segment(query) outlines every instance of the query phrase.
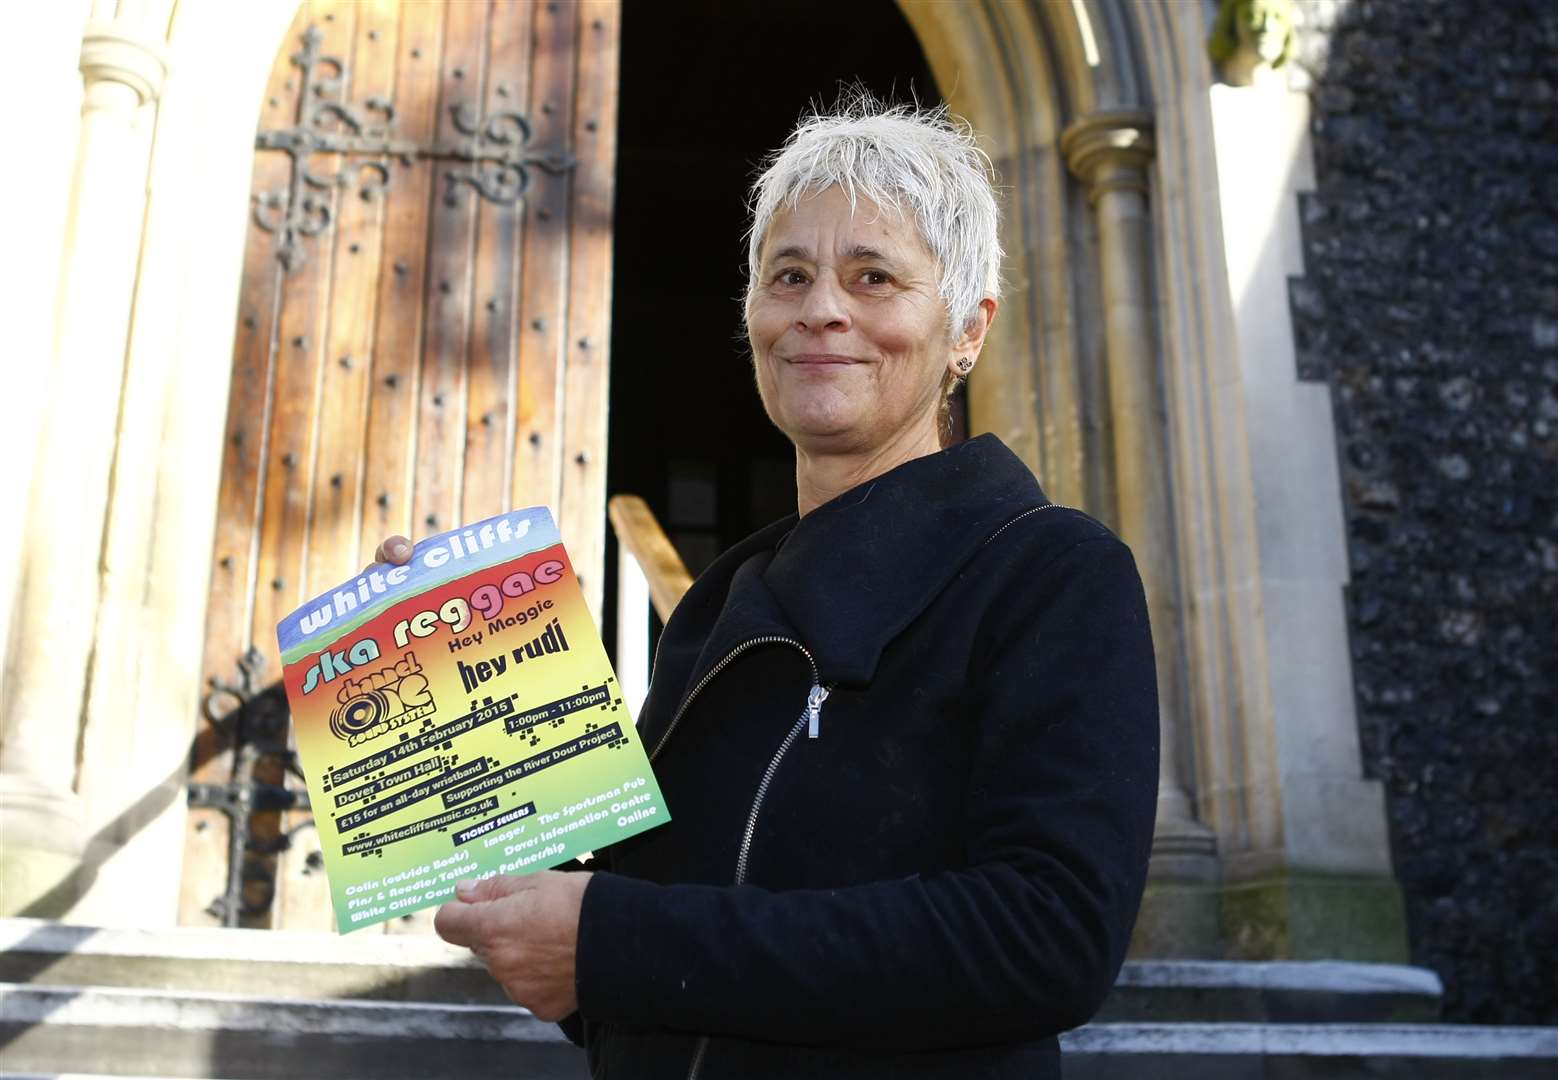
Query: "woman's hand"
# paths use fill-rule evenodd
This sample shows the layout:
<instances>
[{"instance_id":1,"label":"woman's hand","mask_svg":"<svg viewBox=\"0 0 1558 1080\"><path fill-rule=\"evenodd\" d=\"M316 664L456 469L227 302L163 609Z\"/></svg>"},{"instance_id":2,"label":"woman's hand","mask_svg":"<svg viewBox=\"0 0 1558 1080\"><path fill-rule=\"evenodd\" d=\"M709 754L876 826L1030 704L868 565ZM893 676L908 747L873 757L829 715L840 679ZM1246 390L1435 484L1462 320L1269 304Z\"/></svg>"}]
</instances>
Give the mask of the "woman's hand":
<instances>
[{"instance_id":1,"label":"woman's hand","mask_svg":"<svg viewBox=\"0 0 1558 1080\"><path fill-rule=\"evenodd\" d=\"M592 875L587 872L541 871L521 876L501 875L456 885L456 899L440 907L434 923L438 935L452 944L469 947L515 1003L527 1008L539 1019L553 1023L577 1010L575 963L577 935L584 892Z\"/></svg>"},{"instance_id":2,"label":"woman's hand","mask_svg":"<svg viewBox=\"0 0 1558 1080\"><path fill-rule=\"evenodd\" d=\"M389 563L399 565L403 565L409 562L412 551L412 544L407 538L397 535L392 535L381 542L375 552L374 557L376 563Z\"/></svg>"}]
</instances>

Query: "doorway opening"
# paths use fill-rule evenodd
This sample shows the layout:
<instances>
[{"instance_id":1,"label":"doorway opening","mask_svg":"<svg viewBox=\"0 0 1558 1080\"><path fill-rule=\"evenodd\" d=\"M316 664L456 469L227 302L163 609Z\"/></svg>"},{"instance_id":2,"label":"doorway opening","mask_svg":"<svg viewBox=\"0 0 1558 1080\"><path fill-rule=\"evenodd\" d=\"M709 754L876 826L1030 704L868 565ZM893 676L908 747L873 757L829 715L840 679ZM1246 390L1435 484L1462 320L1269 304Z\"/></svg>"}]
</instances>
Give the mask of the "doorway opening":
<instances>
[{"instance_id":1,"label":"doorway opening","mask_svg":"<svg viewBox=\"0 0 1558 1080\"><path fill-rule=\"evenodd\" d=\"M892 0L792 4L776 7L703 1L670 5L624 4L614 246L608 492L643 496L694 576L723 550L754 530L794 510L794 463L789 441L768 422L755 391L741 325L740 299L745 283L745 194L763 156L778 146L810 105L832 103L842 84L858 83L882 99L938 104L942 101L918 40ZM606 560L604 627L615 626L615 537L611 537ZM960 426L961 402L955 402L955 430Z\"/></svg>"}]
</instances>

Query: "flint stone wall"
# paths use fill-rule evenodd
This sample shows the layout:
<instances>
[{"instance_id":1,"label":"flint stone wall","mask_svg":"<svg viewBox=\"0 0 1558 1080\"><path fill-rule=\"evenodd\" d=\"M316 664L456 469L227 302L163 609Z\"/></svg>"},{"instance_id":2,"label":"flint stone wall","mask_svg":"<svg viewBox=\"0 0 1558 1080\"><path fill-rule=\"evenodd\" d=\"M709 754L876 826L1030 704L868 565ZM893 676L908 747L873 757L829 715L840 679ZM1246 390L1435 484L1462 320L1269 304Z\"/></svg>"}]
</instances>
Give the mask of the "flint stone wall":
<instances>
[{"instance_id":1,"label":"flint stone wall","mask_svg":"<svg viewBox=\"0 0 1558 1080\"><path fill-rule=\"evenodd\" d=\"M1558 6L1547 0L1354 0L1297 0L1301 31L1291 79L1312 94L1316 191L1301 200L1307 274L1290 285L1301 378L1328 382L1333 395L1351 563L1350 633L1365 770L1386 783L1395 866L1406 895L1413 959L1445 979L1447 1017L1470 1022L1558 1023L1558 539Z\"/></svg>"}]
</instances>

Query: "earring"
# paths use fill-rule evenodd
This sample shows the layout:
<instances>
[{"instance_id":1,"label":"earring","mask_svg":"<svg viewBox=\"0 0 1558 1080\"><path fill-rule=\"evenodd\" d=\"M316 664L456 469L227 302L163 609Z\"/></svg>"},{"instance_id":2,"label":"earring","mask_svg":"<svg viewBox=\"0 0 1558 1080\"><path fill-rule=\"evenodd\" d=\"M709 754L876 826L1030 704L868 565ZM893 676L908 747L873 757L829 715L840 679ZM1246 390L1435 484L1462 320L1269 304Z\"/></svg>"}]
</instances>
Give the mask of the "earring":
<instances>
[{"instance_id":1,"label":"earring","mask_svg":"<svg viewBox=\"0 0 1558 1080\"><path fill-rule=\"evenodd\" d=\"M965 375L969 373L974 365L974 361L968 357L961 357L954 363L960 374Z\"/></svg>"}]
</instances>

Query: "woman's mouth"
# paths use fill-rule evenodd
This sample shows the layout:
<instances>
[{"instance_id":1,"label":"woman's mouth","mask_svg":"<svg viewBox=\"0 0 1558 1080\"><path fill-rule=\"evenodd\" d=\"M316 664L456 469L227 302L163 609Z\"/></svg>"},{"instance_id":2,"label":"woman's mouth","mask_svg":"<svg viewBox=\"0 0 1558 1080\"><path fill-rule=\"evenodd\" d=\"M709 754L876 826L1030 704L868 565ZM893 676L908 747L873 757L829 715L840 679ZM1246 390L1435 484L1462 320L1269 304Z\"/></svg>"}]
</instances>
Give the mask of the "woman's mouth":
<instances>
[{"instance_id":1,"label":"woman's mouth","mask_svg":"<svg viewBox=\"0 0 1558 1080\"><path fill-rule=\"evenodd\" d=\"M862 362L854 358L833 354L803 354L786 358L787 363L798 365L814 366L849 365Z\"/></svg>"}]
</instances>

